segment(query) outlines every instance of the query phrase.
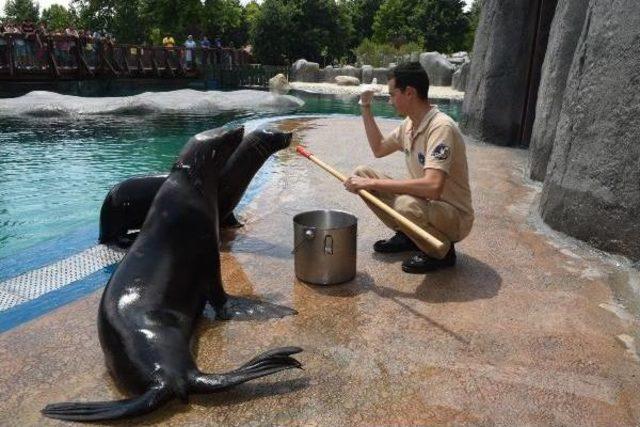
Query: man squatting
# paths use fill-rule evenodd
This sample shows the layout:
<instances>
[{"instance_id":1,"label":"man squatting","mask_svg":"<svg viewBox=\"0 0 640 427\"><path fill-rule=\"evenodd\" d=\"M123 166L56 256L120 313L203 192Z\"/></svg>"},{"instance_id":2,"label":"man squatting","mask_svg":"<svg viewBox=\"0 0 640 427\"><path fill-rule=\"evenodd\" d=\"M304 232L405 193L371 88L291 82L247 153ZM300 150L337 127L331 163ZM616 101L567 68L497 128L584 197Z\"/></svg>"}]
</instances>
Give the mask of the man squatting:
<instances>
[{"instance_id":1,"label":"man squatting","mask_svg":"<svg viewBox=\"0 0 640 427\"><path fill-rule=\"evenodd\" d=\"M382 253L397 253L407 251L417 252L402 263L403 272L420 274L455 265L456 257L454 242L459 242L470 233L474 219L468 173L465 145L461 134L453 119L430 104L428 99L429 81L427 73L417 61L399 65L390 71L388 78L389 102L399 114L406 117L400 125L386 137L382 135L371 111L372 91L365 91L361 96L360 102L365 131L371 150L376 158L384 157L397 151L404 153L409 179L394 179L366 166L359 166L345 182L346 189L354 193L361 189L370 191L388 205L445 244L446 253L434 251L422 252L410 238L402 232L394 219L372 204L366 203L384 224L397 233L387 240L376 241L374 251Z\"/></svg>"}]
</instances>

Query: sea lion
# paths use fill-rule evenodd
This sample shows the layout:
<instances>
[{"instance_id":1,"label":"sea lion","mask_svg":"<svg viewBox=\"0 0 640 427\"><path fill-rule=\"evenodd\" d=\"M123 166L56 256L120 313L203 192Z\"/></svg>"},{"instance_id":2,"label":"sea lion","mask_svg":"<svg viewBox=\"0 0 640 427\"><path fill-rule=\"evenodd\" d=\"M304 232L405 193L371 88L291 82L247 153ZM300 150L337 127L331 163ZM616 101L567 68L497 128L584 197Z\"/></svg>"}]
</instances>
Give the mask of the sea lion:
<instances>
[{"instance_id":1,"label":"sea lion","mask_svg":"<svg viewBox=\"0 0 640 427\"><path fill-rule=\"evenodd\" d=\"M289 146L291 141L291 133L265 129L259 129L246 135L225 166L220 175L219 210L220 226L224 228L235 228L243 226L235 216L233 211L241 199L254 176L272 154ZM158 175L137 176L129 178L114 186L107 195L101 208L99 242L105 244L123 249L127 248L133 243L143 223L153 199L168 175Z\"/></svg>"},{"instance_id":2,"label":"sea lion","mask_svg":"<svg viewBox=\"0 0 640 427\"><path fill-rule=\"evenodd\" d=\"M139 235L107 283L99 306L98 325L99 338L108 369L114 378L137 397L112 402L72 402L47 405L42 411L45 416L64 420L91 421L125 418L149 413L175 396L186 402L189 393L211 393L257 378L302 365L290 356L303 350L297 347L282 347L263 353L235 370L221 374L206 374L198 370L189 347L196 321L208 301L217 311L222 311L230 299L222 288L218 242L218 176L234 148L242 139L243 127L231 130L218 129L197 135L183 149L173 169L155 197ZM280 314L291 314L292 310L283 308Z\"/></svg>"}]
</instances>

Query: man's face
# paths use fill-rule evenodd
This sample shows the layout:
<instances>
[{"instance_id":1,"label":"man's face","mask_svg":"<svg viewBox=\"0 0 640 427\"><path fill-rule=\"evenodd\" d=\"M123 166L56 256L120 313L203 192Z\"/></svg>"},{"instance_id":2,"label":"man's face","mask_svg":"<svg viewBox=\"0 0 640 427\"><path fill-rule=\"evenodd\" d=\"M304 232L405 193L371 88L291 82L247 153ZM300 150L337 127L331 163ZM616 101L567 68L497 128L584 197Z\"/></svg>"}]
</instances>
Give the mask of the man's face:
<instances>
[{"instance_id":1,"label":"man's face","mask_svg":"<svg viewBox=\"0 0 640 427\"><path fill-rule=\"evenodd\" d=\"M389 102L396 110L399 114L404 116L408 114L407 108L409 101L409 97L407 93L407 90L403 91L399 88L395 88L395 79L391 78L388 83L388 88L390 96Z\"/></svg>"}]
</instances>

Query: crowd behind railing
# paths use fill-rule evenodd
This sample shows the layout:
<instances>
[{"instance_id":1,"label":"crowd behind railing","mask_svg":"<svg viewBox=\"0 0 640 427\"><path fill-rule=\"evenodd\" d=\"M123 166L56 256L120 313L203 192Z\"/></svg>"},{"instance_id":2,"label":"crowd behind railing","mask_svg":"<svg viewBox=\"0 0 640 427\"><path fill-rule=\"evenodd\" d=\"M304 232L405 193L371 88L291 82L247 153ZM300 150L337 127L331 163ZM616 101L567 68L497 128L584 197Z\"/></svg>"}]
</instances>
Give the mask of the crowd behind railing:
<instances>
[{"instance_id":1,"label":"crowd behind railing","mask_svg":"<svg viewBox=\"0 0 640 427\"><path fill-rule=\"evenodd\" d=\"M24 21L20 24L8 21L0 24L0 73L48 73L52 72L56 75L79 72L91 75L98 71L106 72L114 75L153 74L160 76L172 77L176 75L192 75L208 65L214 65L229 69L236 65L247 64L251 62L250 48L237 49L231 44L224 48L219 38L215 37L212 43L206 36L197 43L190 34L181 46L176 45L174 38L168 34L163 38L162 46L117 44L114 36L103 30L97 30L68 28L63 31L49 31L45 22L34 23L30 21Z\"/></svg>"}]
</instances>

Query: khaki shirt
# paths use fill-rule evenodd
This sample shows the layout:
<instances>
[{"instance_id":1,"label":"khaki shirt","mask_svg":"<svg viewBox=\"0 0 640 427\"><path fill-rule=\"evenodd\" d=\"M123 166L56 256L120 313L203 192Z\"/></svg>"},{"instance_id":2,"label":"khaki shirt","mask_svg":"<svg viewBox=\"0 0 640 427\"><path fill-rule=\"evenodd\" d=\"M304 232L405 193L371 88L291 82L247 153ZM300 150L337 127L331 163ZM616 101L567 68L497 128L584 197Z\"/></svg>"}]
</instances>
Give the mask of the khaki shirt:
<instances>
[{"instance_id":1,"label":"khaki shirt","mask_svg":"<svg viewBox=\"0 0 640 427\"><path fill-rule=\"evenodd\" d=\"M447 115L439 111L437 107L432 107L414 132L412 121L407 117L400 126L383 139L383 145L390 145L397 150L404 152L406 163L410 178L416 179L424 177L425 169L438 169L448 174L440 200L454 206L460 214L461 226L461 236L465 236L470 232L474 218L474 214L469 183L466 149L463 138L455 122Z\"/></svg>"}]
</instances>

